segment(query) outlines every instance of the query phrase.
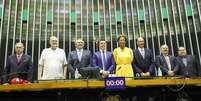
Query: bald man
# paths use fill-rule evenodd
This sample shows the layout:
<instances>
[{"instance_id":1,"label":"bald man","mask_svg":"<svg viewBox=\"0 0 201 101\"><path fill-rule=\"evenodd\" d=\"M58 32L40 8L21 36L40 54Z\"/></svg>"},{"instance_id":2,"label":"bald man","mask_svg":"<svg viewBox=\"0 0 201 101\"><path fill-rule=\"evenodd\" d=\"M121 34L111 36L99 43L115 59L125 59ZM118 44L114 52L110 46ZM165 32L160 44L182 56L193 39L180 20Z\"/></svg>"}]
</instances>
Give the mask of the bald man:
<instances>
[{"instance_id":1,"label":"bald man","mask_svg":"<svg viewBox=\"0 0 201 101\"><path fill-rule=\"evenodd\" d=\"M199 63L195 56L191 55L187 55L187 52L185 47L179 47L178 50L178 56L176 58L176 63L179 67L180 71L179 70L179 75L189 78L187 77L196 77L201 76L201 68Z\"/></svg>"},{"instance_id":2,"label":"bald man","mask_svg":"<svg viewBox=\"0 0 201 101\"><path fill-rule=\"evenodd\" d=\"M137 47L134 51L134 63L135 71L137 74L141 74L139 75L143 77L146 76L154 76L155 74L154 70L155 66L154 58L151 50L147 48L144 47L144 39L142 37L138 37L140 38L137 38Z\"/></svg>"},{"instance_id":3,"label":"bald man","mask_svg":"<svg viewBox=\"0 0 201 101\"><path fill-rule=\"evenodd\" d=\"M156 64L157 68L160 68L162 72L162 75L165 76L165 75L168 76L175 76L178 72L179 69L177 65L176 64L176 60L174 56L169 55L169 49L167 45L165 44L161 46L160 49L161 54L156 57Z\"/></svg>"},{"instance_id":4,"label":"bald man","mask_svg":"<svg viewBox=\"0 0 201 101\"><path fill-rule=\"evenodd\" d=\"M32 82L33 74L33 67L32 63L31 56L27 55L23 53L24 49L24 47L23 43L19 42L18 41L15 45L15 53L14 55L10 55L7 60L7 61L4 73L4 78L3 82L6 84L10 83L10 81L14 78L19 78L25 80L29 80L27 81Z\"/></svg>"},{"instance_id":5,"label":"bald man","mask_svg":"<svg viewBox=\"0 0 201 101\"><path fill-rule=\"evenodd\" d=\"M62 79L66 79L67 63L66 59L66 55L63 49L58 48L58 41L57 37L53 36L51 36L50 39L50 48L47 48L42 51L41 56L39 61L38 72L38 80L47 80Z\"/></svg>"}]
</instances>

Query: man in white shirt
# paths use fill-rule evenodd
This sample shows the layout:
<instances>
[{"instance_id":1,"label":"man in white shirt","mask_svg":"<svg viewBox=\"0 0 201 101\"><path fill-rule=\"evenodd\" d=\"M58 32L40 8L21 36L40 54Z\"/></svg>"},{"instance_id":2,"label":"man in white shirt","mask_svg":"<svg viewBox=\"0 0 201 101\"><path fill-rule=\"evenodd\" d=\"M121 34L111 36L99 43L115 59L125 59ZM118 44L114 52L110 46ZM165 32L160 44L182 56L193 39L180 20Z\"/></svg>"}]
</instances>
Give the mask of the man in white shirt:
<instances>
[{"instance_id":1,"label":"man in white shirt","mask_svg":"<svg viewBox=\"0 0 201 101\"><path fill-rule=\"evenodd\" d=\"M63 49L58 48L58 41L56 37L55 36L51 36L53 37L50 37L50 48L47 48L42 51L40 61L39 59L38 76L38 80L43 80L60 79L65 79L66 77L67 63L66 59L66 55Z\"/></svg>"}]
</instances>

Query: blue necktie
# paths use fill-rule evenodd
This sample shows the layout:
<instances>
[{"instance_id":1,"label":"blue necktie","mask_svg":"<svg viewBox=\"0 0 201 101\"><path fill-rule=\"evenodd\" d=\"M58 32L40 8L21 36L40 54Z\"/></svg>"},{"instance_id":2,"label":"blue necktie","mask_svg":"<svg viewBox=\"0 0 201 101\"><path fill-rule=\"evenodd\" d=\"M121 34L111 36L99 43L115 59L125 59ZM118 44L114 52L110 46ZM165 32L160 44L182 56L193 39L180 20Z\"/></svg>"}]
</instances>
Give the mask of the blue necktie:
<instances>
[{"instance_id":1,"label":"blue necktie","mask_svg":"<svg viewBox=\"0 0 201 101\"><path fill-rule=\"evenodd\" d=\"M105 55L104 51L102 52L103 54L102 60L103 62L103 70L105 70L105 66L106 62Z\"/></svg>"},{"instance_id":2,"label":"blue necktie","mask_svg":"<svg viewBox=\"0 0 201 101\"><path fill-rule=\"evenodd\" d=\"M78 58L80 62L81 60L82 54L80 49L78 53L77 51L78 55Z\"/></svg>"},{"instance_id":3,"label":"blue necktie","mask_svg":"<svg viewBox=\"0 0 201 101\"><path fill-rule=\"evenodd\" d=\"M187 60L188 59L184 58L182 60L185 66L187 66Z\"/></svg>"}]
</instances>

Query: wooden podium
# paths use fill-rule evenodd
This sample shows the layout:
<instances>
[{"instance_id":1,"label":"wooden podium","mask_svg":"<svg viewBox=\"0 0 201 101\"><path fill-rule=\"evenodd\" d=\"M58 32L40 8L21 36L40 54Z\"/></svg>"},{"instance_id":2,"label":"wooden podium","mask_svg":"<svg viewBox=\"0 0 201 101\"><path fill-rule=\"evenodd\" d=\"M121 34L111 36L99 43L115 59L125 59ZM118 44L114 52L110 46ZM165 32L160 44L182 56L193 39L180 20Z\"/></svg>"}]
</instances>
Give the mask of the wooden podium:
<instances>
[{"instance_id":1,"label":"wooden podium","mask_svg":"<svg viewBox=\"0 0 201 101\"><path fill-rule=\"evenodd\" d=\"M94 80L58 80L56 81L40 81L37 83L25 84L7 85L0 85L0 92L17 91L36 91L60 89L78 89L83 88L81 89L96 88L104 88L104 81ZM201 79L174 79L168 78L170 79L163 79L158 78L158 79L139 80L127 80L126 83L126 87L142 87L147 86L145 87L158 86L175 85L193 85L200 86L201 84Z\"/></svg>"}]
</instances>

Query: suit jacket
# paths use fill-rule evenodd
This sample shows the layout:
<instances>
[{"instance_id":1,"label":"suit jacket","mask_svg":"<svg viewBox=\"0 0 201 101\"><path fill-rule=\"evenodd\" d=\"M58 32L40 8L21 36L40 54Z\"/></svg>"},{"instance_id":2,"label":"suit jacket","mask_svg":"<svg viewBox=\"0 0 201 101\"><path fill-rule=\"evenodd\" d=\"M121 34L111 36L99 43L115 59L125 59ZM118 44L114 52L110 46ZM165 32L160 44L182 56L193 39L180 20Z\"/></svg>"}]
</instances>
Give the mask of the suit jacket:
<instances>
[{"instance_id":1,"label":"suit jacket","mask_svg":"<svg viewBox=\"0 0 201 101\"><path fill-rule=\"evenodd\" d=\"M159 66L162 72L162 75L168 75L168 71L169 71L167 62L166 61L164 56L162 55L158 55L156 58L156 65L158 68ZM168 55L170 61L171 69L175 74L177 74L179 69L177 65L176 64L176 58L173 56Z\"/></svg>"},{"instance_id":2,"label":"suit jacket","mask_svg":"<svg viewBox=\"0 0 201 101\"><path fill-rule=\"evenodd\" d=\"M187 62L187 66L185 66L182 60L182 57L178 56L177 58L176 56L176 63L179 67L179 75L187 77L185 76L189 77L192 77L201 76L201 69L200 65L198 61L199 60L194 57L196 56L188 55L186 56Z\"/></svg>"},{"instance_id":3,"label":"suit jacket","mask_svg":"<svg viewBox=\"0 0 201 101\"><path fill-rule=\"evenodd\" d=\"M13 77L18 77L24 79L25 79L31 82L33 79L32 80L33 76L33 65L31 59L32 58L28 55L24 54L22 55L19 63L18 62L16 54L14 55L12 55L8 57L6 66L4 72L4 83L8 83L10 79L15 78Z\"/></svg>"},{"instance_id":4,"label":"suit jacket","mask_svg":"<svg viewBox=\"0 0 201 101\"><path fill-rule=\"evenodd\" d=\"M107 51L106 54L106 60L107 60L105 64L105 71L109 71L111 73L113 71L115 63L114 62L113 54L111 52ZM95 52L92 59L92 63L91 66L93 67L97 67L101 70L103 70L102 60L101 53L100 51L96 52Z\"/></svg>"},{"instance_id":5,"label":"suit jacket","mask_svg":"<svg viewBox=\"0 0 201 101\"><path fill-rule=\"evenodd\" d=\"M140 52L138 48L134 50L134 55L135 63L134 61L135 72L139 73L144 72L150 72L151 75L154 75L155 71L154 73L155 64L153 55L151 50L147 48L144 48L145 55L143 59L143 57Z\"/></svg>"},{"instance_id":6,"label":"suit jacket","mask_svg":"<svg viewBox=\"0 0 201 101\"><path fill-rule=\"evenodd\" d=\"M85 67L89 67L91 63L91 52L87 50L83 50L82 57L81 56L81 61L79 61L76 49L75 51L71 51L68 56L68 64L69 68L73 68L75 70L77 67L79 69Z\"/></svg>"}]
</instances>

